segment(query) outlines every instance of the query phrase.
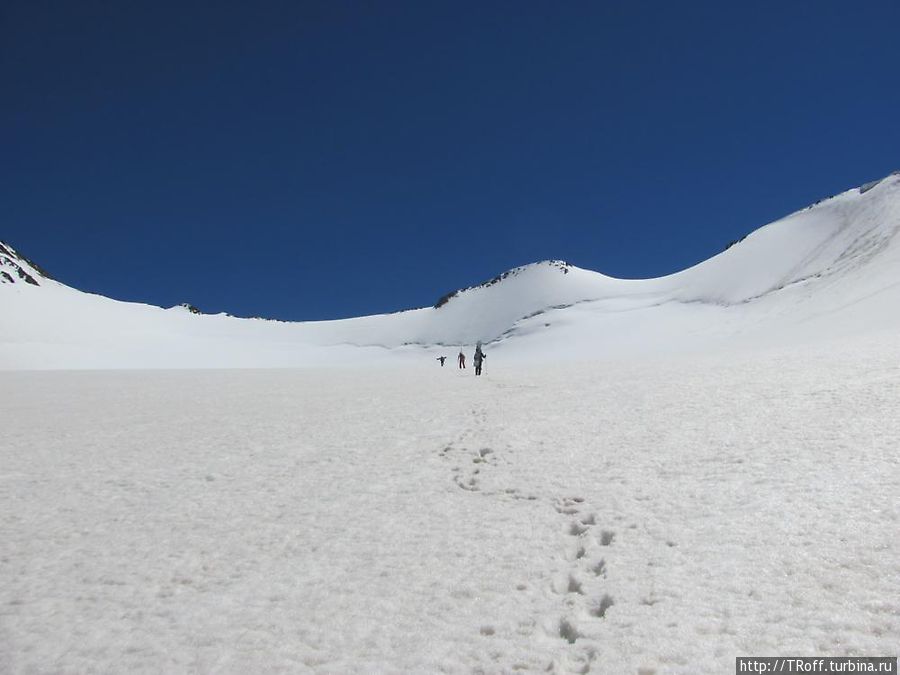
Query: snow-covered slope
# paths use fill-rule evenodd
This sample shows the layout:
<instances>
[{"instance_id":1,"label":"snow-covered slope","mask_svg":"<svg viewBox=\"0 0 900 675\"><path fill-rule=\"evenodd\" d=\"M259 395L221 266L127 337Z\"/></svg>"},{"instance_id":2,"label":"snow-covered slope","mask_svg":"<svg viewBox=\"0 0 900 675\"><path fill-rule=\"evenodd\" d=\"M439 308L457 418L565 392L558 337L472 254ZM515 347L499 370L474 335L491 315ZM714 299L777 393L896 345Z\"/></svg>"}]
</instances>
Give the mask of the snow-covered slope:
<instances>
[{"instance_id":1,"label":"snow-covered slope","mask_svg":"<svg viewBox=\"0 0 900 675\"><path fill-rule=\"evenodd\" d=\"M900 384L898 228L900 224L900 177L893 176L863 190L852 190L758 230L728 251L681 273L654 280L622 281L555 262L520 267L492 282L458 292L437 308L333 322L287 324L118 302L58 284L5 244L0 257L0 366L8 368L144 368L138 372L7 372L0 393L0 672L581 673L731 673L737 655L859 656L897 653L900 618L898 459ZM486 377L435 364L436 343L491 339ZM152 371L152 367L386 364L396 368ZM590 356L595 362L557 363Z\"/></svg>"},{"instance_id":2,"label":"snow-covered slope","mask_svg":"<svg viewBox=\"0 0 900 675\"><path fill-rule=\"evenodd\" d=\"M373 362L385 357L421 356L423 348L446 351L481 340L512 358L614 356L623 352L706 347L716 341L748 339L770 341L900 325L892 310L900 300L900 249L895 238L900 225L900 175L896 175L847 191L761 228L721 254L682 272L654 280L618 280L555 260L514 269L489 282L446 296L435 307L338 321L293 323L194 314L181 307L169 309L123 302L81 292L54 281L5 243L0 251L0 368L270 367Z\"/></svg>"}]
</instances>

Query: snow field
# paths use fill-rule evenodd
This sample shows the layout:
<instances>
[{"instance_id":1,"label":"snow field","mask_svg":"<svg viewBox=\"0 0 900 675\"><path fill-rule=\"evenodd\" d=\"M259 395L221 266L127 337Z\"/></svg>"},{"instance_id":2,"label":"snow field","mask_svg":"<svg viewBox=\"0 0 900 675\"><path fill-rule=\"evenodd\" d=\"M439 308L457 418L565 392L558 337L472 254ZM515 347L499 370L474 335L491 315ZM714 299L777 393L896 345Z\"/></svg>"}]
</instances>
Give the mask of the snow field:
<instances>
[{"instance_id":1,"label":"snow field","mask_svg":"<svg viewBox=\"0 0 900 675\"><path fill-rule=\"evenodd\" d=\"M505 673L510 672L731 673L736 655L874 655L900 652L900 503L897 499L900 378L900 341L889 333L810 346L613 362L506 368L501 358L489 358L483 378L426 360L422 367L321 370L6 373L0 409L0 661L1 672L262 672Z\"/></svg>"}]
</instances>

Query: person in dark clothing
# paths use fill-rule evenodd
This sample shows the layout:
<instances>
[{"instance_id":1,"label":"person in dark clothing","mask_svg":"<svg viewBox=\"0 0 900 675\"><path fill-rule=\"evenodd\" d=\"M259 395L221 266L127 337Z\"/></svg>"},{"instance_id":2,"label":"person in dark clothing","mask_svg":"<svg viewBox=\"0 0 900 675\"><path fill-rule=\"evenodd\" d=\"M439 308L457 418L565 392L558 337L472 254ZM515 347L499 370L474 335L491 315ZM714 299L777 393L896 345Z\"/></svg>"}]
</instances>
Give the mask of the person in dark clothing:
<instances>
[{"instance_id":1,"label":"person in dark clothing","mask_svg":"<svg viewBox=\"0 0 900 675\"><path fill-rule=\"evenodd\" d=\"M466 368L465 361L465 356L461 349L458 356L458 366L461 370Z\"/></svg>"},{"instance_id":2,"label":"person in dark clothing","mask_svg":"<svg viewBox=\"0 0 900 675\"><path fill-rule=\"evenodd\" d=\"M444 356L440 356L435 360L439 360L442 367L444 366L446 358L448 357Z\"/></svg>"},{"instance_id":3,"label":"person in dark clothing","mask_svg":"<svg viewBox=\"0 0 900 675\"><path fill-rule=\"evenodd\" d=\"M480 342L476 345L476 350L474 354L473 360L475 367L475 375L480 377L482 370L482 366L483 362L486 357L482 350L482 346Z\"/></svg>"}]
</instances>

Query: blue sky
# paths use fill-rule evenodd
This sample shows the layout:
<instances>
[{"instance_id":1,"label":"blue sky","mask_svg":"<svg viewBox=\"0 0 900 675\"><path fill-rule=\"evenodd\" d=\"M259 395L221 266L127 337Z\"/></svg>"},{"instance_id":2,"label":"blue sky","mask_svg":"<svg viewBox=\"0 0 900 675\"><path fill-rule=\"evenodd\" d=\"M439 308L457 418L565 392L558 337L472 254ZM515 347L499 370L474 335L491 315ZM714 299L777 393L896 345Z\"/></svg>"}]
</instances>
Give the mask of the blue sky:
<instances>
[{"instance_id":1,"label":"blue sky","mask_svg":"<svg viewBox=\"0 0 900 675\"><path fill-rule=\"evenodd\" d=\"M516 265L554 257L615 276L635 278L665 275L706 259L749 231L823 197L900 169L900 2L568 2L126 2L5 0L0 12L0 235L70 286L112 297L167 306L187 300L205 310L295 320L336 318L430 305L448 290L473 284Z\"/></svg>"}]
</instances>

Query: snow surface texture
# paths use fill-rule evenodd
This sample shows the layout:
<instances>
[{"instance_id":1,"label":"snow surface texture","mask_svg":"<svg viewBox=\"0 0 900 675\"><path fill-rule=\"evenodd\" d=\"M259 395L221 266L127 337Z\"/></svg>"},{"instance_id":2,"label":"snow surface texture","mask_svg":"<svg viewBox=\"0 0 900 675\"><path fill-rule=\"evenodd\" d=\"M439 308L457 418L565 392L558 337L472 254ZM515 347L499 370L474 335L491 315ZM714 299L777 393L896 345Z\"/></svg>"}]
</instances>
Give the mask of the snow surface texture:
<instances>
[{"instance_id":1,"label":"snow surface texture","mask_svg":"<svg viewBox=\"0 0 900 675\"><path fill-rule=\"evenodd\" d=\"M505 359L611 358L669 350L701 350L734 342L794 343L822 335L865 333L875 328L899 328L900 284L900 175L892 175L880 181L848 191L761 228L721 254L680 273L651 280L620 280L557 262L539 263L512 270L493 283L460 291L439 307L337 321L290 323L224 316L197 316L181 306L166 310L80 292L44 277L6 245L0 252L0 369L64 369L292 367L394 363L397 359L421 360L438 350L473 345L480 340ZM21 278L20 271L38 282L32 285Z\"/></svg>"},{"instance_id":2,"label":"snow surface texture","mask_svg":"<svg viewBox=\"0 0 900 675\"><path fill-rule=\"evenodd\" d=\"M479 379L455 368L345 369L7 373L0 409L0 672L435 673L485 672L732 673L736 655L880 655L900 652L900 506L898 502L900 355L896 335L820 343L816 348L744 350L710 356L489 370Z\"/></svg>"}]
</instances>

